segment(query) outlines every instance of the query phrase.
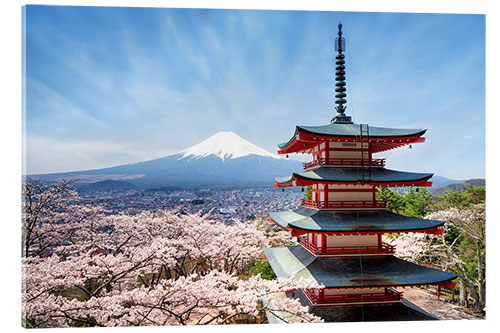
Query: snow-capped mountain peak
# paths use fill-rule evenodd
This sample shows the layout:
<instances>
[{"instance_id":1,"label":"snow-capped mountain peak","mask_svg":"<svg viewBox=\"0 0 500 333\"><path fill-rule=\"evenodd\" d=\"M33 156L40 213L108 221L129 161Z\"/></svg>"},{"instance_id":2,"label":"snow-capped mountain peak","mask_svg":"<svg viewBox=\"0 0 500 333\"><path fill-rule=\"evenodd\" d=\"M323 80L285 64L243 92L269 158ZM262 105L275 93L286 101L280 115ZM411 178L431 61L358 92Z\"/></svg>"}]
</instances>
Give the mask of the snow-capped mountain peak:
<instances>
[{"instance_id":1,"label":"snow-capped mountain peak","mask_svg":"<svg viewBox=\"0 0 500 333\"><path fill-rule=\"evenodd\" d=\"M228 159L233 159L253 154L263 156L279 159L279 157L255 145L239 136L233 132L229 131L223 131L217 133L205 140L178 153L183 155L181 158L189 157L194 158L199 158L211 155L215 155L223 160Z\"/></svg>"}]
</instances>

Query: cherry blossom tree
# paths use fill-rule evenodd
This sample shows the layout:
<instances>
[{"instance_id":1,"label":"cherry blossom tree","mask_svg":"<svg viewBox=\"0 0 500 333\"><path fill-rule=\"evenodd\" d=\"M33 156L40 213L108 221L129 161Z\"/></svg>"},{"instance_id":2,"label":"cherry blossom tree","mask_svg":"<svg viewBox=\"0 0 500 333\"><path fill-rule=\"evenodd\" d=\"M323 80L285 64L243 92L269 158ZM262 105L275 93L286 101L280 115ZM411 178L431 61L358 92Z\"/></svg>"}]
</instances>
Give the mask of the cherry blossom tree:
<instances>
[{"instance_id":1,"label":"cherry blossom tree","mask_svg":"<svg viewBox=\"0 0 500 333\"><path fill-rule=\"evenodd\" d=\"M445 226L445 231L441 239L440 245L437 252L441 265L453 269L458 275L472 297L476 308L482 310L485 305L485 291L486 281L485 270L486 242L485 221L485 203L480 203L470 207L458 208L454 207L444 210L429 214L426 218L446 221Z\"/></svg>"},{"instance_id":2,"label":"cherry blossom tree","mask_svg":"<svg viewBox=\"0 0 500 333\"><path fill-rule=\"evenodd\" d=\"M28 179L23 184L22 217L22 245L23 256L38 255L51 246L51 241L58 233L60 229L57 224L57 220L53 218L52 214L65 208L69 202L74 201L79 199L78 194L69 182L65 181L60 183L50 185L38 180L32 180Z\"/></svg>"},{"instance_id":3,"label":"cherry blossom tree","mask_svg":"<svg viewBox=\"0 0 500 333\"><path fill-rule=\"evenodd\" d=\"M111 326L215 324L263 322L266 310L287 321L302 322L321 321L295 299L279 296L292 289L321 288L314 281L284 279L264 280L260 275L241 277L250 261L262 255L262 247L268 246L271 239L252 225L238 222L230 226L214 222L199 215L187 215L172 211L143 212L133 216L123 214L106 216L101 208L79 205L75 195L67 196L53 196L61 202L37 216L38 221L43 215L43 223L33 223L40 241L32 243L23 257L23 318L25 327Z\"/></svg>"},{"instance_id":4,"label":"cherry blossom tree","mask_svg":"<svg viewBox=\"0 0 500 333\"><path fill-rule=\"evenodd\" d=\"M434 235L416 234L388 235L384 236L386 242L396 245L396 251L395 255L414 262L423 262L438 266L442 269L453 271L459 275L458 283L461 293L461 303L468 306L467 292L472 298L474 307L482 311L485 305L485 250L486 235L485 230L485 186L464 185L464 191L446 191L441 195L435 196L421 189L402 194L384 189L380 190L377 195L381 199L389 201L389 209L393 211L416 217L423 217L430 210L435 210L424 218L445 221L444 233L441 237Z\"/></svg>"},{"instance_id":5,"label":"cherry blossom tree","mask_svg":"<svg viewBox=\"0 0 500 333\"><path fill-rule=\"evenodd\" d=\"M308 309L293 299L283 298L280 304L269 305L271 301L283 292L283 288L291 288L313 286L302 281L282 280L263 280L256 276L244 281L226 272L213 271L203 277L196 274L176 279L163 279L155 286L130 289L123 292L111 291L99 297L94 297L85 302L50 296L45 308L38 308L30 315L38 320L48 318L44 323L59 327L64 327L78 322L93 326L127 326L185 324L220 324L236 322L242 318L262 319L263 311L269 311L283 317L283 313L291 314L297 322L311 322L319 319L308 313Z\"/></svg>"},{"instance_id":6,"label":"cherry blossom tree","mask_svg":"<svg viewBox=\"0 0 500 333\"><path fill-rule=\"evenodd\" d=\"M433 248L432 243L435 236L422 233L404 233L396 235L383 235L384 242L395 246L395 251L394 255L400 258L413 262L418 262L422 258L426 256L432 255Z\"/></svg>"},{"instance_id":7,"label":"cherry blossom tree","mask_svg":"<svg viewBox=\"0 0 500 333\"><path fill-rule=\"evenodd\" d=\"M259 215L252 221L252 225L258 230L264 232L266 238L271 247L285 247L290 246L297 245L296 237L291 237L290 233L281 228L274 223L270 221L269 216Z\"/></svg>"}]
</instances>

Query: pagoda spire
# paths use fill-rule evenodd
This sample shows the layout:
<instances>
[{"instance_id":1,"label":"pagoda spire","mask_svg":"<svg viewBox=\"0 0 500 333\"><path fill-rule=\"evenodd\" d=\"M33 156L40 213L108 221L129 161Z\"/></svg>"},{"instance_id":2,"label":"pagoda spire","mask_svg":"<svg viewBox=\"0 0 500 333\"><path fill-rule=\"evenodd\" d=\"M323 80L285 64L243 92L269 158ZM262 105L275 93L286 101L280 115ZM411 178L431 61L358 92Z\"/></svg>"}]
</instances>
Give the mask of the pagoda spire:
<instances>
[{"instance_id":1,"label":"pagoda spire","mask_svg":"<svg viewBox=\"0 0 500 333\"><path fill-rule=\"evenodd\" d=\"M344 61L345 56L343 53L345 50L345 40L342 36L342 25L343 24L339 23L338 28L338 36L335 40L335 49L338 53L336 56L336 64L335 93L336 91L335 98L336 98L335 103L338 105L334 108L337 110L337 115L330 121L333 123L345 123L349 124L352 123L351 117L345 115L346 107L343 105L347 103L346 99L347 93L346 95L345 59Z\"/></svg>"}]
</instances>

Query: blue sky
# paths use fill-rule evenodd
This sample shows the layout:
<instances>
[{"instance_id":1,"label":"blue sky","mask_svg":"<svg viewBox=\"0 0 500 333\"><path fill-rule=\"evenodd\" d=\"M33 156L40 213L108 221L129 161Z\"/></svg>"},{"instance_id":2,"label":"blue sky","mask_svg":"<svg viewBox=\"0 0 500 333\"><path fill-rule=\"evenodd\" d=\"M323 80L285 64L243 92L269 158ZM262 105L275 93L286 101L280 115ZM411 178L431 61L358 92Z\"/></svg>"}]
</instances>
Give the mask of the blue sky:
<instances>
[{"instance_id":1,"label":"blue sky","mask_svg":"<svg viewBox=\"0 0 500 333\"><path fill-rule=\"evenodd\" d=\"M230 130L269 151L276 152L276 144L289 140L296 125L324 125L334 116L334 42L338 23L342 22L346 40L347 112L356 123L367 123L373 126L405 128L427 128L426 143L377 155L388 158L388 168L412 171L429 172L455 179L485 177L485 19L482 15L291 11L170 9L45 6L27 6L26 11L26 83L25 127L26 141L26 173L43 173L91 169L146 160L170 154L195 144L222 130Z\"/></svg>"}]
</instances>

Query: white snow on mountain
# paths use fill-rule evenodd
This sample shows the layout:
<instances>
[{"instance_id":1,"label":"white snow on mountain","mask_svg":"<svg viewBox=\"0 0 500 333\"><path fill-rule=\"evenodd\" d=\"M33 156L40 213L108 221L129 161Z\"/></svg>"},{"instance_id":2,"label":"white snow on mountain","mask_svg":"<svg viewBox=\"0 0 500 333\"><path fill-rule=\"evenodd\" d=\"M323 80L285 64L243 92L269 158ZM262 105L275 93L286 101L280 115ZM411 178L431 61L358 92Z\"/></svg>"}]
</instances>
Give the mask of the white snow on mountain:
<instances>
[{"instance_id":1,"label":"white snow on mountain","mask_svg":"<svg viewBox=\"0 0 500 333\"><path fill-rule=\"evenodd\" d=\"M276 155L271 153L255 145L239 136L233 132L229 131L223 131L217 133L205 140L193 146L181 151L178 153L183 155L180 159L188 157L195 158L199 158L206 157L210 155L215 155L223 160L228 159L233 159L249 155L257 155L275 158L276 159L281 159Z\"/></svg>"}]
</instances>

